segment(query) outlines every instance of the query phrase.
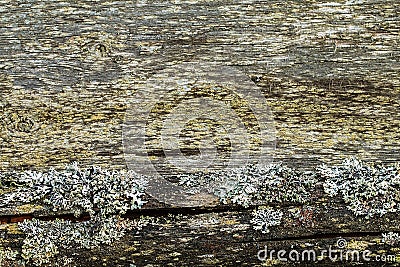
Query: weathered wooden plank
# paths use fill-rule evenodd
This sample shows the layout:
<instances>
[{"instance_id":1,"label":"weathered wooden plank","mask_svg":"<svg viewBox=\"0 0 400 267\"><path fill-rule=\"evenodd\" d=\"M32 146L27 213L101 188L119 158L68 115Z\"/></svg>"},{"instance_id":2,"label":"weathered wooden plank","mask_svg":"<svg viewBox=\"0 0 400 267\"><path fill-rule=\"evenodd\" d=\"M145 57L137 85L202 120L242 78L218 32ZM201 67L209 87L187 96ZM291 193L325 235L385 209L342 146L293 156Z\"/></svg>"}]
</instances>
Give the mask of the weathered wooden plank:
<instances>
[{"instance_id":1,"label":"weathered wooden plank","mask_svg":"<svg viewBox=\"0 0 400 267\"><path fill-rule=\"evenodd\" d=\"M61 169L67 163L78 161L85 166L94 164L110 168L126 169L122 143L124 117L131 101L150 90L143 86L150 77L183 62L198 62L231 66L253 81L265 97L272 113L276 130L277 146L271 157L299 169L310 169L321 163L335 163L352 154L371 162L391 163L399 160L399 40L400 10L395 0L337 1L328 2L308 1L135 1L95 1L53 2L0 0L0 171L31 169L46 171L52 166ZM247 209L231 205L218 205L213 208L172 208L148 197L144 209L127 213L130 222L136 222L139 215L150 216L142 222L145 226L137 232L135 227L120 240L110 245L101 244L91 250L80 248L68 249L59 245L60 254L51 255L49 266L158 266L219 265L226 266L274 264L285 265L284 261L274 260L263 262L257 259L257 252L266 245L271 249L310 248L324 248L335 244L340 236L347 239L349 247L360 251L368 249L379 255L398 255L398 244L388 245L380 241L382 232L399 232L397 213L390 212L380 217L375 215L372 219L353 215L340 198L330 198L322 190L324 178L314 187L314 196L304 203L259 202ZM35 217L52 221L61 218L71 221L89 220L88 214L78 219L74 218L71 210L52 211L39 200L30 204L19 203L0 208L0 256L0 266L22 266L21 252L25 237L14 222ZM270 233L263 234L252 227L253 210L266 203L283 212L282 224L271 227ZM189 124L185 133L191 142L183 142L181 148L187 155L198 154L196 142L208 133ZM150 154L160 161L164 160L163 148L153 141ZM1 181L0 197L19 187L9 181ZM176 99L170 98L155 114L167 113ZM150 140L158 140L157 131L147 134ZM317 263L332 267L330 258ZM42 244L32 248L41 250L47 247ZM391 196L398 202L396 190ZM336 262L341 266L351 263ZM20 253L14 257L12 250Z\"/></svg>"},{"instance_id":2,"label":"weathered wooden plank","mask_svg":"<svg viewBox=\"0 0 400 267\"><path fill-rule=\"evenodd\" d=\"M186 215L177 213L166 216L152 216L134 220L140 220L141 230L132 229L124 238L110 246L105 245L91 250L83 249L64 250L60 248L60 253L51 259L50 266L54 266L55 262L65 261L67 257L72 262L66 266L96 266L104 264L108 266L127 266L132 263L142 266L149 264L153 266L170 265L185 265L194 264L202 266L218 265L231 266L236 265L261 266L265 261L257 259L257 253L266 246L277 251L281 249L289 250L294 249L301 251L307 249L315 249L319 254L321 249L328 249L330 245L334 249L339 249L336 242L340 239L346 239L349 245L342 250L357 250L360 254L367 249L378 255L395 255L396 259L389 260L388 264L396 264L398 260L398 250L396 245L383 244L381 232L398 230L398 215L392 215L381 218L374 218L370 220L360 219L353 220L351 215L342 205L336 204L329 206L325 204L317 204L306 208L312 213L306 213L304 208L297 206L286 207L282 208L284 215L281 225L271 227L271 232L266 234L254 230L251 221L252 211L243 211L207 212L203 214ZM3 238L8 241L2 241L1 245L14 248L20 246L23 236L14 231L15 227L11 224L8 231L3 229ZM333 261L326 257L318 262L328 266L336 264L342 266L348 264L351 260ZM277 260L275 254L269 265L285 265L287 262ZM368 263L366 259L359 262Z\"/></svg>"},{"instance_id":3,"label":"weathered wooden plank","mask_svg":"<svg viewBox=\"0 0 400 267\"><path fill-rule=\"evenodd\" d=\"M70 192L55 182L60 178L53 174L55 184L48 194L30 204L13 206L8 204L2 207L0 248L15 261L25 259L24 264L53 266L60 261L67 261L73 266L95 266L104 261L108 264L126 265L131 263L160 265L167 262L172 265L203 264L213 265L218 264L232 265L236 262L251 266L266 263L257 258L257 253L265 246L277 250L293 250L292 245L299 249L308 247L320 253L324 248L321 244L334 246L338 239L345 238L351 245L347 248L358 253L369 252L374 255L390 255L389 264L398 265L398 245L400 238L392 232L398 232L399 168L372 168L359 165L358 161L349 161L341 167L323 169L315 172L321 179L308 187L301 183L290 184L290 180L300 181L301 176L296 177L288 170L275 176L259 177L262 184L269 179L276 181L265 188L258 188L254 195L235 185L236 189L225 197L233 203L246 204L244 200L251 196L251 206L220 205L216 207L202 207L182 208L165 206L152 199L140 209L123 212L126 201L120 198L119 193L126 194L123 186L118 193L108 182L103 186L110 189L99 188L92 194L71 195L76 189L71 187ZM14 198L24 202L19 196L34 197L36 191L50 186L44 182L31 185L31 191L16 189ZM268 264L281 265L287 262L271 257ZM99 258L97 254L108 250L110 243L114 244L112 250ZM328 265L334 262L330 257L317 261ZM76 207L88 212L74 217ZM79 173L73 181L79 189ZM382 235L390 233L394 235L385 241ZM369 257L352 261L369 262ZM347 264L347 260L338 260L336 264ZM338 190L337 197L329 196L333 191ZM258 187L255 180L249 186ZM69 204L58 206L60 201ZM308 260L298 260L305 264ZM105 183L99 179L96 183ZM4 261L11 260L3 256ZM295 189L303 187L304 191ZM9 202L14 205L19 202Z\"/></svg>"},{"instance_id":4,"label":"weathered wooden plank","mask_svg":"<svg viewBox=\"0 0 400 267\"><path fill-rule=\"evenodd\" d=\"M279 145L274 157L298 165L298 161L311 163L341 159L345 155L356 154L362 158L383 161L394 161L398 159L398 134L399 42L398 25L399 11L395 1L377 1L320 3L315 1L290 1L283 4L279 1L253 1L241 3L222 1L180 2L133 2L129 3L111 2L78 2L67 5L57 1L48 3L2 1L2 21L0 45L1 75L2 144L1 149L1 169L62 167L65 163L76 160L86 163L94 163L123 168L124 162L121 144L121 127L127 102L137 85L159 70L174 63L199 60L230 65L250 76L262 89L273 112Z\"/></svg>"}]
</instances>

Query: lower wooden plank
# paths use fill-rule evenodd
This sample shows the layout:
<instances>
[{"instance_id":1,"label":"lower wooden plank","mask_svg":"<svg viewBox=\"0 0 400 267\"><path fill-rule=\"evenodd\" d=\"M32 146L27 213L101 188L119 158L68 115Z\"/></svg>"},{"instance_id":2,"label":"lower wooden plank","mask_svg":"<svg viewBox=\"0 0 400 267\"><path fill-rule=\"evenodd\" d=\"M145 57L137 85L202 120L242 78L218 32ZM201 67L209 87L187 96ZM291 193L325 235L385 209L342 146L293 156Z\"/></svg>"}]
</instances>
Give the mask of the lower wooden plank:
<instances>
[{"instance_id":1,"label":"lower wooden plank","mask_svg":"<svg viewBox=\"0 0 400 267\"><path fill-rule=\"evenodd\" d=\"M121 228L126 233L120 239L102 243L90 249L84 248L79 244L72 241L62 239L70 236L65 232L80 228L84 222L74 222L71 227L62 229L58 237L54 236L54 232L48 230L54 228L53 221L44 223L42 228L38 228L34 238L21 232L17 224L5 224L0 227L0 247L3 252L3 262L10 264L5 266L24 266L17 263L30 255L30 261L25 260L26 266L38 266L40 257L47 259L40 266L187 266L268 266L272 265L283 266L294 264L291 259L296 256L296 251L312 250L322 258L314 260L299 260L302 266L315 264L345 266L350 265L352 260L340 259L333 261L328 254L320 255L324 249L342 249L342 254L346 252L359 255L359 262L366 264L381 264L376 257L378 254L387 266L399 264L400 258L400 238L395 234L390 238L383 239L382 234L399 231L399 218L396 213L369 219L355 217L347 209L344 204L331 202L302 206L273 207L273 210L283 212L278 225L268 226L269 233L264 233L256 228L255 211L264 207L255 207L240 211L202 211L197 214L195 209L191 215L180 214L171 209L169 214L163 214L138 217L137 215L118 219L116 224L133 223L128 230ZM284 250L292 256L287 262L277 258L278 250ZM4 256L6 251L10 254L10 250L18 252L12 262ZM49 251L40 256L49 244L55 244L57 253ZM265 259L261 251L266 249L272 254L271 258ZM109 228L105 235L111 235L115 228ZM30 247L28 242L32 242L37 246ZM368 254L366 258L361 258L364 252ZM94 240L99 235L92 235ZM339 254L332 252L332 257ZM32 251L39 252L33 255ZM72 243L64 247L68 242Z\"/></svg>"}]
</instances>

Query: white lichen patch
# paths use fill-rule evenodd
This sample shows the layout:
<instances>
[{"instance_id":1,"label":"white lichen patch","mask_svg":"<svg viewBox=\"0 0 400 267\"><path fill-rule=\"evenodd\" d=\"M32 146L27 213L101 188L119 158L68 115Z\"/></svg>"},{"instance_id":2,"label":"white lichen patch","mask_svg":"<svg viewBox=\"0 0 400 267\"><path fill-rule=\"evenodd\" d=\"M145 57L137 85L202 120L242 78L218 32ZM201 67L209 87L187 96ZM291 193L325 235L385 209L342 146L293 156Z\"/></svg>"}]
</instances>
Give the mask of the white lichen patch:
<instances>
[{"instance_id":1,"label":"white lichen patch","mask_svg":"<svg viewBox=\"0 0 400 267\"><path fill-rule=\"evenodd\" d=\"M108 245L124 236L127 230L139 230L148 223L141 219L137 220L124 220L118 215L123 214L128 210L140 208L144 203L142 199L147 184L146 179L142 176L130 171L110 171L95 167L80 169L76 163L67 166L65 170L59 171L52 169L48 172L41 172L27 171L20 173L12 173L12 180L19 185L15 190L0 196L0 206L7 206L13 204L41 201L55 211L73 211L76 217L86 211L92 218L88 221L74 223L66 220L44 221L33 219L18 224L19 228L26 236L22 248L22 258L28 262L38 266L52 262L53 257L62 251L77 247L91 249L103 244ZM3 176L10 180L9 175L3 174Z\"/></svg>"},{"instance_id":2,"label":"white lichen patch","mask_svg":"<svg viewBox=\"0 0 400 267\"><path fill-rule=\"evenodd\" d=\"M79 169L77 162L72 164L67 165L65 170L59 171L52 169L48 172L44 172L26 171L19 174L16 179L18 183L24 185L9 193L0 195L0 207L4 207L18 203L30 203L34 201L41 200L55 211L73 211L77 217L83 212L87 212L92 215L96 213L96 210L103 214L124 213L128 210L140 208L144 203L141 197L143 196L146 184L146 178L131 171L115 171L105 170L97 167L93 167L85 169Z\"/></svg>"},{"instance_id":3,"label":"white lichen patch","mask_svg":"<svg viewBox=\"0 0 400 267\"><path fill-rule=\"evenodd\" d=\"M340 195L346 203L348 208L357 216L365 216L369 218L377 215L381 216L390 212L398 212L400 209L400 166L396 164L392 166L374 166L368 165L354 158L350 158L343 161L343 163L339 166L330 167L325 165L320 166L317 173L325 179L324 185L325 192L332 196Z\"/></svg>"},{"instance_id":4,"label":"white lichen patch","mask_svg":"<svg viewBox=\"0 0 400 267\"><path fill-rule=\"evenodd\" d=\"M400 244L400 237L399 233L389 232L387 233L382 233L382 243L389 244L387 245L394 246Z\"/></svg>"},{"instance_id":5,"label":"white lichen patch","mask_svg":"<svg viewBox=\"0 0 400 267\"><path fill-rule=\"evenodd\" d=\"M179 176L180 184L190 189L195 192L205 189L219 197L221 202L226 204L231 203L238 204L247 207L255 204L259 201L270 203L273 202L281 202L304 203L310 199L310 189L315 185L316 181L312 173L300 172L280 164L271 164L266 166L256 165L247 165L243 167L235 168L214 172L202 172L187 174L183 174Z\"/></svg>"},{"instance_id":6,"label":"white lichen patch","mask_svg":"<svg viewBox=\"0 0 400 267\"><path fill-rule=\"evenodd\" d=\"M144 202L142 198L146 188L146 178L131 171L112 171L94 167L80 169L75 162L62 171L51 170L47 172L26 171L17 173L0 174L1 187L9 188L13 187L13 191L0 195L0 207L24 203L40 202L47 205L55 211L73 211L77 216L84 212L89 213L91 220L84 222L74 222L62 220L49 221L27 220L18 225L20 230L26 235L20 255L8 250L0 250L0 260L7 260L11 257L23 258L26 262L38 265L53 263L54 256L74 248L92 249L102 245L109 245L124 236L127 231L140 231L143 227L155 223L154 218L142 217L136 220L126 220L119 217L128 210L140 208ZM301 203L304 209L294 210L294 217L303 225L313 224L313 211L306 204L313 199L312 194L317 184L322 183L325 193L333 197L340 196L355 215L370 217L400 211L400 165L386 166L371 166L351 157L338 166L321 166L313 172L303 172L278 164L262 165L250 165L217 171L182 174L178 176L181 185L196 192L206 190L218 196L222 203L234 203L245 207L262 203ZM283 212L269 207L260 207L252 213L250 224L254 229L263 233L269 233L271 228L281 224ZM189 224L193 227L217 227L221 222L216 216L210 215L196 225L194 221ZM383 234L382 242L391 245L399 244L400 240L398 233ZM240 225L234 221L225 223L227 227L221 230L229 232L247 230L247 228L239 229ZM180 224L179 216L170 215L164 222L157 221L158 225Z\"/></svg>"},{"instance_id":7,"label":"white lichen patch","mask_svg":"<svg viewBox=\"0 0 400 267\"><path fill-rule=\"evenodd\" d=\"M19 254L18 251L13 250L10 248L6 248L0 247L0 266L12 266L7 264L15 263L18 255Z\"/></svg>"},{"instance_id":8,"label":"white lichen patch","mask_svg":"<svg viewBox=\"0 0 400 267\"><path fill-rule=\"evenodd\" d=\"M257 210L254 210L252 214L254 216L253 217L250 222L252 223L254 229L260 231L265 234L270 232L270 227L280 225L283 214L282 212L278 210L274 210L274 209L270 207L265 207L267 208L261 208Z\"/></svg>"},{"instance_id":9,"label":"white lichen patch","mask_svg":"<svg viewBox=\"0 0 400 267\"><path fill-rule=\"evenodd\" d=\"M46 221L36 220L38 219L26 220L19 224L20 229L25 233L26 237L23 242L22 251L22 256L26 261L38 266L51 262L52 258L62 250L67 251L73 248L79 248L92 249L102 245L109 245L115 241L123 237L127 231L136 228L137 222L125 219L118 216L113 216L105 217L99 214L93 217L89 221L73 223L73 222L64 220Z\"/></svg>"}]
</instances>

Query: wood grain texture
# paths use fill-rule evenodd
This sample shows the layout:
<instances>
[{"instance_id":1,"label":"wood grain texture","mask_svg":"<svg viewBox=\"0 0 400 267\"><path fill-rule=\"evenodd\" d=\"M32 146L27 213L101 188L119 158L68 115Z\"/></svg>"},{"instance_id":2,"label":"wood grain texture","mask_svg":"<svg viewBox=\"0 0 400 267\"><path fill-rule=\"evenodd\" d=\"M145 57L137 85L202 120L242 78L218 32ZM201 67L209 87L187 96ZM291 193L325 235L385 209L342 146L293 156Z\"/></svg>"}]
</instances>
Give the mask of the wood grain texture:
<instances>
[{"instance_id":1,"label":"wood grain texture","mask_svg":"<svg viewBox=\"0 0 400 267\"><path fill-rule=\"evenodd\" d=\"M0 0L0 171L31 169L46 170L50 167L63 168L66 163L78 160L83 166L92 164L119 169L126 168L122 144L122 127L128 103L151 76L175 64L198 61L222 64L236 68L255 83L261 90L273 115L278 145L272 156L276 160L300 169L310 169L321 163L337 163L351 154L367 161L389 163L398 162L400 153L400 97L400 8L396 0L302 1L190 1L18 1ZM388 254L398 254L398 247L390 247L378 241L382 232L399 231L399 217L394 214L368 220L353 217L341 201L321 198L300 207L287 203L281 204L286 216L283 224L267 235L258 234L249 224L251 210L222 206L211 209L172 209L151 199L145 210L127 215L132 219L144 214L156 218L153 224L137 234L131 233L118 243L93 250L63 251L56 260L60 266L130 266L191 265L252 266L264 264L257 259L257 251L267 245L275 248L304 247L323 247L334 244L341 235L357 247ZM10 207L0 210L1 220L0 246L21 248L23 235L15 229L15 220L41 216L60 217L71 211L54 214L38 203L31 206ZM302 210L309 207L315 212L312 220L304 224L289 216L291 208ZM156 156L162 148L155 146L153 151ZM330 267L333 263L326 260L320 263ZM286 265L281 262L273 261L267 264ZM67 258L73 258L75 262L65 263ZM189 145L181 149L194 149Z\"/></svg>"},{"instance_id":2,"label":"wood grain texture","mask_svg":"<svg viewBox=\"0 0 400 267\"><path fill-rule=\"evenodd\" d=\"M263 91L272 110L277 130L278 146L274 158L295 163L337 160L349 154L372 160L391 161L398 159L399 55L399 10L394 1L376 1L324 3L309 1L251 1L242 3L221 1L178 2L104 2L77 1L69 3L55 1L51 3L2 1L0 52L2 128L1 165L2 170L27 167L45 168L52 164L60 167L73 160L124 168L121 144L121 127L127 100L135 91L135 85L142 83L151 75L171 64L198 60L221 63L235 67L253 79Z\"/></svg>"},{"instance_id":3,"label":"wood grain texture","mask_svg":"<svg viewBox=\"0 0 400 267\"><path fill-rule=\"evenodd\" d=\"M73 260L65 266L127 266L131 263L141 266L160 266L164 265L177 266L188 266L193 264L200 266L285 266L315 264L321 264L327 266L351 266L351 260L337 260L335 264L328 257L318 260L299 263L278 261L275 253L272 261L260 261L256 254L266 246L277 251L283 249L288 251L294 249L300 252L307 249L314 249L319 252L330 247L337 249L337 241L344 238L348 243L346 250L370 250L372 255L394 255L395 259L384 264L396 266L398 259L398 247L382 243L381 232L392 231L398 231L398 215L394 214L380 218L375 218L370 220L356 219L339 202L328 205L324 203L316 203L305 208L300 206L293 206L281 207L284 213L284 218L281 225L273 228L270 233L264 234L254 230L250 221L252 217L251 210L214 210L192 211L192 215L186 210L168 211L176 214L148 214L146 218L147 224L139 231L132 231L123 238L109 246L104 245L96 249L88 250L84 249L60 251L60 254L53 258L51 266L62 265L66 258ZM6 247L17 248L21 246L24 236L16 230L15 224L1 225L1 245ZM372 266L380 266L383 262L375 262L375 257L371 256ZM134 221L140 213L147 214L143 211L129 216ZM312 211L312 215L306 214L306 210ZM365 264L369 262L359 260Z\"/></svg>"}]
</instances>

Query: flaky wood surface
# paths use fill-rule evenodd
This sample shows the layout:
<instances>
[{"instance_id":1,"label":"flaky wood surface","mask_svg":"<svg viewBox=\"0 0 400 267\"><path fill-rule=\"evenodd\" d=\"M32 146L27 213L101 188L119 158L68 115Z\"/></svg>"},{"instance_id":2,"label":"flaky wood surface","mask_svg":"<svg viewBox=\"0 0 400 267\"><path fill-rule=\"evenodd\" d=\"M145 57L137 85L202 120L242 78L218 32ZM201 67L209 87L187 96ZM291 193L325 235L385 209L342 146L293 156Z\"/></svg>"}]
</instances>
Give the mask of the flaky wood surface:
<instances>
[{"instance_id":1,"label":"flaky wood surface","mask_svg":"<svg viewBox=\"0 0 400 267\"><path fill-rule=\"evenodd\" d=\"M253 80L264 93L273 114L277 131L277 148L273 157L300 168L308 168L320 162L337 162L347 155L356 155L368 161L394 162L399 160L400 135L399 130L399 46L400 12L397 1L337 1L329 3L317 1L202 1L132 1L75 1L68 3L62 1L34 2L0 0L0 170L47 169L51 166L63 168L66 163L77 160L84 165L93 164L116 168L126 168L122 152L121 132L127 100L134 95L137 87L153 74L171 64L197 60L221 63L235 67ZM369 220L354 218L339 201L320 199L315 203L307 203L316 212L305 224L286 217L283 224L265 235L255 232L249 224L251 210L195 211L191 216L187 210L171 209L165 213L184 214L172 220L163 212L149 214L160 220L136 235L131 234L115 244L92 251L85 250L61 252L77 259L77 266L126 266L134 262L140 267L147 264L196 265L228 265L232 266L261 264L256 257L257 251L265 245L278 248L333 245L341 234L358 247L391 252L391 248L378 242L381 232L399 231L399 218L395 214ZM0 245L20 248L22 237L11 223L1 225ZM23 206L16 210L2 210L2 215L29 214L41 207ZM284 210L305 208L284 205ZM163 205L156 203L150 209L160 209ZM37 211L34 216L49 214Z\"/></svg>"}]
</instances>

